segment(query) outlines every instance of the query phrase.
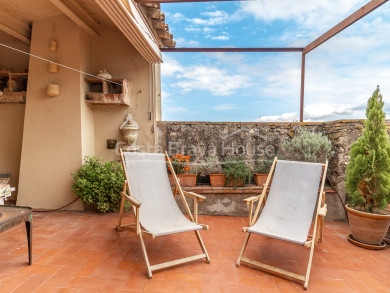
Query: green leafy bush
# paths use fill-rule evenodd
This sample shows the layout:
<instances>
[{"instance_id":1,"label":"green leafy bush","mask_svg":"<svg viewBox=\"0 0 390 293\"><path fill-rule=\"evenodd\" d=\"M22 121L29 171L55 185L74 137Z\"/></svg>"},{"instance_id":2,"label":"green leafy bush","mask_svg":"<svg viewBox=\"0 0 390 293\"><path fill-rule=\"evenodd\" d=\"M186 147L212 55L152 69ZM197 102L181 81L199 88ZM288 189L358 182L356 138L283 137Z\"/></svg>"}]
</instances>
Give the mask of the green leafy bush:
<instances>
[{"instance_id":1,"label":"green leafy bush","mask_svg":"<svg viewBox=\"0 0 390 293\"><path fill-rule=\"evenodd\" d=\"M279 155L282 159L296 161L315 162L324 163L328 158L334 154L332 150L332 144L328 137L325 136L321 133L312 132L307 130L302 129L297 131L297 135L290 141L284 142L281 150Z\"/></svg>"},{"instance_id":2,"label":"green leafy bush","mask_svg":"<svg viewBox=\"0 0 390 293\"><path fill-rule=\"evenodd\" d=\"M222 165L223 169L223 173L226 177L226 181L227 187L232 180L233 182L234 188L240 180L244 183L250 183L250 182L252 175L251 171L249 167L244 160L236 157L233 157L225 159Z\"/></svg>"},{"instance_id":3,"label":"green leafy bush","mask_svg":"<svg viewBox=\"0 0 390 293\"><path fill-rule=\"evenodd\" d=\"M366 212L373 213L381 209L385 208L390 201L390 148L389 137L384 123L385 115L383 108L384 103L378 86L369 100L367 104L366 115L367 119L364 123L364 129L362 135L352 145L349 153L350 159L346 171L346 190L350 197L350 205Z\"/></svg>"},{"instance_id":4,"label":"green leafy bush","mask_svg":"<svg viewBox=\"0 0 390 293\"><path fill-rule=\"evenodd\" d=\"M84 163L77 172L73 173L73 182L72 189L85 203L94 205L99 212L106 212L115 211L118 209L120 202L120 192L122 191L124 180L124 174L122 166L120 163L113 161L103 162L102 157L94 157L86 156L84 159Z\"/></svg>"},{"instance_id":5,"label":"green leafy bush","mask_svg":"<svg viewBox=\"0 0 390 293\"><path fill-rule=\"evenodd\" d=\"M271 168L273 161L271 160L259 160L256 162L257 168L255 169L255 173L268 174Z\"/></svg>"}]
</instances>

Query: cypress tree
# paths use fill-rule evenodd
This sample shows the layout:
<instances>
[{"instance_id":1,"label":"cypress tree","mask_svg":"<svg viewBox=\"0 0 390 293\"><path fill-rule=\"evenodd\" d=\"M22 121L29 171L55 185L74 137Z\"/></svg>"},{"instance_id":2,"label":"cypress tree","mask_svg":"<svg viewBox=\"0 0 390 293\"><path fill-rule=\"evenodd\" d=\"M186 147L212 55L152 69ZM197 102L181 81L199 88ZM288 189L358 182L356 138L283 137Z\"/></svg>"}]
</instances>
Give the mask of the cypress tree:
<instances>
[{"instance_id":1,"label":"cypress tree","mask_svg":"<svg viewBox=\"0 0 390 293\"><path fill-rule=\"evenodd\" d=\"M366 115L367 119L364 123L364 127L362 135L352 145L349 153L350 159L346 171L346 190L350 197L349 205L356 207L365 212L374 213L386 207L390 200L390 146L389 137L384 123L385 115L383 108L384 103L380 92L379 85L369 99L367 104Z\"/></svg>"}]
</instances>

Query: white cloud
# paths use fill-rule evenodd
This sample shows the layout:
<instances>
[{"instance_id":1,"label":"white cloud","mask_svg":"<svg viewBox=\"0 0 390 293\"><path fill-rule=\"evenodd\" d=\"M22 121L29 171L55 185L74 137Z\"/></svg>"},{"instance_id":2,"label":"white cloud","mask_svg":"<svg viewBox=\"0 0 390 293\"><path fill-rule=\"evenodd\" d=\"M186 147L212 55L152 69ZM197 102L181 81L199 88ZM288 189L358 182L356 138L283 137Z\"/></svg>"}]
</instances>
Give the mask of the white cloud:
<instances>
[{"instance_id":1,"label":"white cloud","mask_svg":"<svg viewBox=\"0 0 390 293\"><path fill-rule=\"evenodd\" d=\"M161 70L165 76L171 76L176 73L184 71L184 67L176 60L165 56L164 61L161 65Z\"/></svg>"},{"instance_id":2,"label":"white cloud","mask_svg":"<svg viewBox=\"0 0 390 293\"><path fill-rule=\"evenodd\" d=\"M185 38L177 38L176 41L176 47L200 47L200 43L198 41L192 40L187 41Z\"/></svg>"},{"instance_id":3,"label":"white cloud","mask_svg":"<svg viewBox=\"0 0 390 293\"><path fill-rule=\"evenodd\" d=\"M168 97L172 95L172 94L167 92L163 90L161 92L161 96L163 99Z\"/></svg>"},{"instance_id":4,"label":"white cloud","mask_svg":"<svg viewBox=\"0 0 390 293\"><path fill-rule=\"evenodd\" d=\"M219 111L226 111L236 109L240 108L233 104L220 104L222 105L218 105L213 108L214 110Z\"/></svg>"},{"instance_id":5,"label":"white cloud","mask_svg":"<svg viewBox=\"0 0 390 293\"><path fill-rule=\"evenodd\" d=\"M169 19L169 22L176 23L182 21L182 20L186 18L185 17L182 13L172 13L174 14L167 12L165 14L167 19Z\"/></svg>"},{"instance_id":6,"label":"white cloud","mask_svg":"<svg viewBox=\"0 0 390 293\"><path fill-rule=\"evenodd\" d=\"M320 1L304 0L291 1L289 0L274 0L272 1L254 1L242 2L239 13L253 15L256 19L260 19L265 21L284 20L294 20L299 24L312 28L317 28L321 27L330 28L354 11L367 2L362 0L354 0L340 1L324 0Z\"/></svg>"},{"instance_id":7,"label":"white cloud","mask_svg":"<svg viewBox=\"0 0 390 293\"><path fill-rule=\"evenodd\" d=\"M209 38L213 40L230 40L230 37L226 35L222 35L218 36L207 35L206 38Z\"/></svg>"},{"instance_id":8,"label":"white cloud","mask_svg":"<svg viewBox=\"0 0 390 293\"><path fill-rule=\"evenodd\" d=\"M187 109L183 107L177 106L172 107L168 106L169 107L165 107L164 110L169 113L180 113L189 111Z\"/></svg>"},{"instance_id":9,"label":"white cloud","mask_svg":"<svg viewBox=\"0 0 390 293\"><path fill-rule=\"evenodd\" d=\"M364 112L366 105L354 106L347 105L333 104L328 103L326 104L311 104L304 108L304 114L305 120L318 120L329 119L333 117L342 116L348 116L356 113L357 112Z\"/></svg>"},{"instance_id":10,"label":"white cloud","mask_svg":"<svg viewBox=\"0 0 390 293\"><path fill-rule=\"evenodd\" d=\"M357 112L365 113L365 109L366 105L364 104L356 106L343 105L337 104L326 104L315 104L309 105L304 108L304 121L323 121L326 117L326 119L330 119L333 117L346 116L351 115ZM277 115L262 116L259 118L255 119L255 121L260 122L292 122L299 121L299 117L297 112L290 112Z\"/></svg>"},{"instance_id":11,"label":"white cloud","mask_svg":"<svg viewBox=\"0 0 390 293\"><path fill-rule=\"evenodd\" d=\"M262 116L254 120L257 122L294 122L299 120L298 115L298 113L294 112L290 112L292 113L284 113L280 115L276 115Z\"/></svg>"},{"instance_id":12,"label":"white cloud","mask_svg":"<svg viewBox=\"0 0 390 293\"><path fill-rule=\"evenodd\" d=\"M166 56L162 67L161 74L166 77L175 75L177 81L176 81L169 86L179 88L187 92L194 90L204 90L209 91L216 96L226 96L232 94L238 90L248 87L251 85L249 76L241 74L233 74L225 69L221 69L216 66L200 65L196 65L184 66L175 59Z\"/></svg>"},{"instance_id":13,"label":"white cloud","mask_svg":"<svg viewBox=\"0 0 390 293\"><path fill-rule=\"evenodd\" d=\"M217 96L225 96L233 94L236 90L245 88L250 86L250 80L249 76L237 74L232 74L226 71L213 66L196 65L187 67L179 76L179 81L171 86L181 87L184 91L199 90L206 90Z\"/></svg>"}]
</instances>

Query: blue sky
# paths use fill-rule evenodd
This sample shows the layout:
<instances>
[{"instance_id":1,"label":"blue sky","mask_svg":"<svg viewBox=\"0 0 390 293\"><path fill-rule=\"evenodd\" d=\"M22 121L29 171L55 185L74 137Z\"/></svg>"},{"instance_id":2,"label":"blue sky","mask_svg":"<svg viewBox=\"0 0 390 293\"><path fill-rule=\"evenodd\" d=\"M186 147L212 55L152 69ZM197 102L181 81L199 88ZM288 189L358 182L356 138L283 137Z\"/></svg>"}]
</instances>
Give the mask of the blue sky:
<instances>
[{"instance_id":1,"label":"blue sky","mask_svg":"<svg viewBox=\"0 0 390 293\"><path fill-rule=\"evenodd\" d=\"M300 76L301 53L163 53L162 76L162 102L163 120L194 121L297 121L299 116ZM368 2L356 0L329 0L317 1L303 0L297 1L283 0L259 1L228 2L174 3L162 4L162 10L166 15L166 21L177 42L176 47L304 47L336 24ZM366 101L379 84L385 101L385 109L390 119L390 3L386 3L376 10L306 55L305 121L313 121L364 118Z\"/></svg>"}]
</instances>

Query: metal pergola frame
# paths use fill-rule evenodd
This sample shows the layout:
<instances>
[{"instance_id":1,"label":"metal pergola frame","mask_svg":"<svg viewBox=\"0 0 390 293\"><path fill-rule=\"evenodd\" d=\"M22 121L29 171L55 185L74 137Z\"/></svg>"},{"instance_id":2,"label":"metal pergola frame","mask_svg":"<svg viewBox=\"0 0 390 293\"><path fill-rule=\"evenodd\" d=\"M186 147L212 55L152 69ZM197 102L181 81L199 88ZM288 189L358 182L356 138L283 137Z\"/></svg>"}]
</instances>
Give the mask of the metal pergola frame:
<instances>
[{"instance_id":1,"label":"metal pergola frame","mask_svg":"<svg viewBox=\"0 0 390 293\"><path fill-rule=\"evenodd\" d=\"M366 4L316 39L306 46L302 48L288 48L290 47L282 48L161 48L161 52L236 52L301 52L302 56L301 61L301 79L300 102L300 122L303 122L304 107L305 79L305 55L351 25L388 1L389 0L372 0ZM252 1L250 0L135 0L136 2L141 4L152 3L173 3L196 2L207 2L246 1Z\"/></svg>"}]
</instances>

